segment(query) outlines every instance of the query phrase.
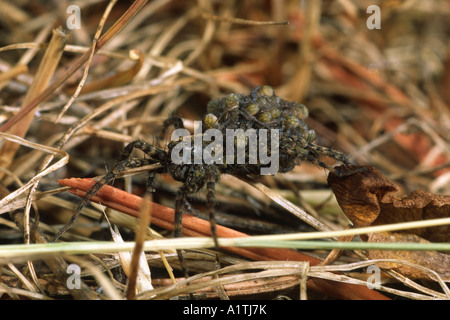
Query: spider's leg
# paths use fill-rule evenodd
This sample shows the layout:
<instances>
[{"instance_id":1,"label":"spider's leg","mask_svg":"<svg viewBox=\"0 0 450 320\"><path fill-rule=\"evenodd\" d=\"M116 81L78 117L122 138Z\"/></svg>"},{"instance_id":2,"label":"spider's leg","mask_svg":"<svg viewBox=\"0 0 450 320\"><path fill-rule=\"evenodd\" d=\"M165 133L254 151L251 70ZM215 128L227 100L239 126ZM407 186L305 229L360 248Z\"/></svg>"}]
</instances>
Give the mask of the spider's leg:
<instances>
[{"instance_id":1,"label":"spider's leg","mask_svg":"<svg viewBox=\"0 0 450 320\"><path fill-rule=\"evenodd\" d=\"M174 237L181 237L182 235L182 216L183 212L184 204L186 201L186 194L181 189L177 194L175 202L175 207L174 228Z\"/></svg>"},{"instance_id":2,"label":"spider's leg","mask_svg":"<svg viewBox=\"0 0 450 320\"><path fill-rule=\"evenodd\" d=\"M155 192L154 182L156 174L156 172L154 171L150 171L148 175L148 176L146 184L146 192L147 194L151 194L151 193Z\"/></svg>"},{"instance_id":3,"label":"spider's leg","mask_svg":"<svg viewBox=\"0 0 450 320\"><path fill-rule=\"evenodd\" d=\"M123 161L131 157L131 154L135 148L140 150L150 157L150 160L152 164L160 162L161 164L166 162L167 158L167 152L164 150L158 147L140 140L136 140L129 143L124 149L122 153L122 157ZM154 193L154 182L156 171L150 171L148 175L146 186L146 193Z\"/></svg>"},{"instance_id":4,"label":"spider's leg","mask_svg":"<svg viewBox=\"0 0 450 320\"><path fill-rule=\"evenodd\" d=\"M186 193L185 188L181 187L177 194L175 204L174 230L174 237L177 238L182 236L182 217L184 205L186 201ZM183 251L182 249L176 249L180 265L186 279L189 278L189 273L185 261Z\"/></svg>"},{"instance_id":5,"label":"spider's leg","mask_svg":"<svg viewBox=\"0 0 450 320\"><path fill-rule=\"evenodd\" d=\"M349 165L349 166L334 168L334 172L333 173L337 175L340 178L344 178L354 174L367 172L367 167L363 166L359 166Z\"/></svg>"},{"instance_id":6,"label":"spider's leg","mask_svg":"<svg viewBox=\"0 0 450 320\"><path fill-rule=\"evenodd\" d=\"M352 164L345 154L339 151L328 148L322 147L323 150L321 152L327 156L332 158L346 165L350 165Z\"/></svg>"},{"instance_id":7,"label":"spider's leg","mask_svg":"<svg viewBox=\"0 0 450 320\"><path fill-rule=\"evenodd\" d=\"M142 151L151 158L155 160L157 160L152 162L153 163L159 162L163 162L166 160L167 156L167 152L164 150L151 144L145 142L140 140L136 140L131 142L125 147L121 157L123 161L130 158L131 154L134 149L138 149Z\"/></svg>"},{"instance_id":8,"label":"spider's leg","mask_svg":"<svg viewBox=\"0 0 450 320\"><path fill-rule=\"evenodd\" d=\"M206 185L207 191L206 200L209 213L209 217L212 237L213 237L215 246L217 250L219 248L217 236L216 226L216 222L214 214L214 208L216 203L215 194L215 184L218 179L218 174L214 171L212 170L208 173L207 178Z\"/></svg>"},{"instance_id":9,"label":"spider's leg","mask_svg":"<svg viewBox=\"0 0 450 320\"><path fill-rule=\"evenodd\" d=\"M163 126L159 139L162 141L164 140L166 134L169 127L173 125L174 129L183 129L185 128L184 125L182 118L174 114L170 116L164 121Z\"/></svg>"},{"instance_id":10,"label":"spider's leg","mask_svg":"<svg viewBox=\"0 0 450 320\"><path fill-rule=\"evenodd\" d=\"M173 125L175 129L184 128L184 126L182 118L180 116L173 114L172 114L169 118L164 121L164 128L166 128L166 130L169 126Z\"/></svg>"},{"instance_id":11,"label":"spider's leg","mask_svg":"<svg viewBox=\"0 0 450 320\"><path fill-rule=\"evenodd\" d=\"M90 199L92 197L105 185L116 178L119 174L127 168L135 168L144 166L150 164L155 163L154 159L134 159L128 160L129 159L118 162L112 171L108 172L105 176L95 183L87 192L80 203L72 216L66 225L59 230L54 237L52 241L55 241L66 231L71 227L78 217L82 209L86 206Z\"/></svg>"},{"instance_id":12,"label":"spider's leg","mask_svg":"<svg viewBox=\"0 0 450 320\"><path fill-rule=\"evenodd\" d=\"M339 172L333 167L320 160L321 155L331 158L345 165L350 165L352 164L348 159L346 155L342 152L318 145L314 143L308 143L305 147L308 151L307 160L321 167L326 169L339 175Z\"/></svg>"},{"instance_id":13,"label":"spider's leg","mask_svg":"<svg viewBox=\"0 0 450 320\"><path fill-rule=\"evenodd\" d=\"M214 208L216 204L215 191L215 185L219 179L221 173L214 167L209 167L209 169L206 178L206 190L207 188L206 202L209 212L209 216L211 232L214 241L215 247L218 251L219 247L219 243L218 242L216 222L214 214ZM220 298L228 298L225 290L221 284L215 288L219 294ZM221 264L220 257L217 253L215 256L215 262L216 270L221 269Z\"/></svg>"},{"instance_id":14,"label":"spider's leg","mask_svg":"<svg viewBox=\"0 0 450 320\"><path fill-rule=\"evenodd\" d=\"M184 203L184 211L190 215L197 217L200 215L200 212L191 205L187 199L186 199Z\"/></svg>"}]
</instances>

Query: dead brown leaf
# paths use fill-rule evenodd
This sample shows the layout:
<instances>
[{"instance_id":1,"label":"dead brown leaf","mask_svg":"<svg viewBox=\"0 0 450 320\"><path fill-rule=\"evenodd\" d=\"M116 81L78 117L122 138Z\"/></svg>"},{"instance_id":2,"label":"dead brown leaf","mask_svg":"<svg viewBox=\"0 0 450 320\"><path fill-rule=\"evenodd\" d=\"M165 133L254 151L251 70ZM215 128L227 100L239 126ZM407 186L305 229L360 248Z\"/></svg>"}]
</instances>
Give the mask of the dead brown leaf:
<instances>
[{"instance_id":1,"label":"dead brown leaf","mask_svg":"<svg viewBox=\"0 0 450 320\"><path fill-rule=\"evenodd\" d=\"M328 177L328 182L334 193L340 206L348 218L355 227L364 227L372 225L380 214L381 210L380 204L385 195L399 190L395 184L387 179L378 171L372 167L346 166L340 166L336 168L342 174L339 176L334 173L330 173Z\"/></svg>"},{"instance_id":2,"label":"dead brown leaf","mask_svg":"<svg viewBox=\"0 0 450 320\"><path fill-rule=\"evenodd\" d=\"M450 217L450 196L432 194L421 190L415 191L408 195L400 195L396 194L399 190L397 185L383 176L379 171L372 167L348 166L341 166L336 168L340 174L330 173L328 182L333 191L342 210L355 227L362 227L423 220ZM368 256L372 259L398 259L425 267L433 270L440 274L444 279L450 279L450 266L449 255L437 252L425 251L385 250L368 250ZM436 227L412 229L404 230L406 231L377 233L362 237L365 241L374 242L414 242L418 243L435 242L450 242L450 225ZM385 263L383 267L392 268L410 278L429 279L427 273L419 269L399 264L390 264Z\"/></svg>"},{"instance_id":3,"label":"dead brown leaf","mask_svg":"<svg viewBox=\"0 0 450 320\"><path fill-rule=\"evenodd\" d=\"M450 196L442 195L437 195L421 190L417 190L406 196L401 196L393 194L388 194L382 199L381 208L381 213L375 221L373 225L379 225L393 223L412 221L416 221L449 217L450 215ZM432 242L450 242L450 225L446 225L437 227L427 228L411 229L407 232L412 233Z\"/></svg>"},{"instance_id":4,"label":"dead brown leaf","mask_svg":"<svg viewBox=\"0 0 450 320\"><path fill-rule=\"evenodd\" d=\"M450 255L441 253L434 251L419 251L397 250L368 250L367 254L370 259L396 259L414 263L432 270L438 273L443 280L450 280ZM378 233L369 234L368 239L369 242L402 242L425 243L429 243L429 241L423 239L417 235L404 233L390 232L382 232ZM421 269L404 264L388 262L384 262L379 265L381 268L394 269L400 273L411 278L418 279L426 279L433 278L433 275Z\"/></svg>"}]
</instances>

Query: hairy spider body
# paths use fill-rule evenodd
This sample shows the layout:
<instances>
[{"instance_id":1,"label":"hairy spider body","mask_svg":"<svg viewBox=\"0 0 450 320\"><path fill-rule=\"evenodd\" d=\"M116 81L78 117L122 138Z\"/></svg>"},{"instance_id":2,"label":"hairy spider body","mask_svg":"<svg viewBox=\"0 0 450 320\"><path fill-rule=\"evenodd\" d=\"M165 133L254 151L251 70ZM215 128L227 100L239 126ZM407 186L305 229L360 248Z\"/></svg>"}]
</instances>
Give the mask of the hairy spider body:
<instances>
[{"instance_id":1,"label":"hairy spider body","mask_svg":"<svg viewBox=\"0 0 450 320\"><path fill-rule=\"evenodd\" d=\"M225 97L210 101L207 106L207 113L202 122L202 136L208 129L214 129L224 137L232 130L245 130L254 133L260 144L260 148L269 155L278 155L278 172L288 172L303 161L309 161L330 170L334 169L320 160L322 155L332 158L345 164L350 164L345 155L337 151L318 145L314 141L316 132L309 130L304 120L308 117L308 109L302 104L287 101L276 96L272 88L268 86L261 86L251 91L249 95L237 94L231 94ZM208 141L202 140L200 145L195 146L196 134L181 136L170 142L165 149L149 144L140 140L133 141L125 147L122 158L110 172L94 185L80 204L71 220L54 238L58 238L75 220L79 213L90 197L94 195L101 187L114 179L119 173L127 168L132 168L152 164L160 163L161 167L156 173L167 173L182 184L177 193L175 201L174 237L181 236L182 212L195 213L187 199L189 195L197 192L206 187L206 203L208 207L212 235L218 248L213 211L215 200L214 189L222 174L228 174L239 176L250 174L260 174L261 170L265 165L260 159L252 163L248 160L253 154L250 144L246 144L244 150L244 162L237 162L238 153L234 153L231 158L219 157L215 163L195 162L195 152L207 150L210 145ZM184 143L191 147L184 156L184 163L175 163L172 153ZM172 117L165 121L165 127L172 126L176 129L184 129L182 120L177 117ZM144 152L147 157L134 159L130 158L133 149L138 149ZM155 172L150 172L148 182L148 191L153 190L153 181ZM269 130L277 132L275 136L262 136ZM246 136L244 141L249 143L250 137ZM214 152L220 151L220 146L215 148Z\"/></svg>"}]
</instances>

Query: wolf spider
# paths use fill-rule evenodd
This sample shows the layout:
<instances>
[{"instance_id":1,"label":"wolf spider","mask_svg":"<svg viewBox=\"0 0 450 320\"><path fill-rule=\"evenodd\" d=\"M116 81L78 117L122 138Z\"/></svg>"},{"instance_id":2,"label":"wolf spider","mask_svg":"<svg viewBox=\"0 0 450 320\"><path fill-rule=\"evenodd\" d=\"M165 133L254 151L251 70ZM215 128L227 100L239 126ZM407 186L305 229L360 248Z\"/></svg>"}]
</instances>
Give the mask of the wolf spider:
<instances>
[{"instance_id":1,"label":"wolf spider","mask_svg":"<svg viewBox=\"0 0 450 320\"><path fill-rule=\"evenodd\" d=\"M308 109L302 104L286 101L275 95L273 89L268 86L261 86L251 91L249 95L237 94L231 94L226 97L210 101L207 107L207 112L202 123L202 133L209 129L217 129L224 137L228 129L274 129L278 132L279 140L277 146L279 150L279 172L288 172L303 161L310 161L320 167L336 172L333 168L320 160L321 156L326 156L344 164L351 164L343 153L319 145L314 142L315 134L313 130L309 130L304 121L308 114ZM188 196L206 187L206 204L208 208L212 234L215 246L219 247L216 234L216 225L213 212L215 201L215 186L222 174L229 174L241 177L248 174L259 174L260 170L264 165L260 162L248 163L250 152L248 146L245 150L245 158L247 162L239 164L235 162L229 163L188 163L176 164L171 157L172 150L184 139L192 142L195 136L191 135L171 141L164 150L159 147L140 140L133 141L126 146L121 159L110 172L109 172L90 189L76 210L69 222L55 235L55 239L59 238L74 222L82 209L93 195L103 186L113 180L123 171L127 168L135 168L159 163L161 168L148 174L147 190L151 191L153 187L153 181L156 173L168 173L176 180L182 183L176 195L175 206L174 237L180 237L182 230L182 212L192 213L195 211L188 201ZM183 122L180 118L173 116L164 122L165 129L172 126L176 129L184 129ZM133 149L139 149L146 155L142 158L131 158ZM268 148L269 140L267 142L268 153L275 151ZM202 148L206 149L206 145L202 141Z\"/></svg>"}]
</instances>

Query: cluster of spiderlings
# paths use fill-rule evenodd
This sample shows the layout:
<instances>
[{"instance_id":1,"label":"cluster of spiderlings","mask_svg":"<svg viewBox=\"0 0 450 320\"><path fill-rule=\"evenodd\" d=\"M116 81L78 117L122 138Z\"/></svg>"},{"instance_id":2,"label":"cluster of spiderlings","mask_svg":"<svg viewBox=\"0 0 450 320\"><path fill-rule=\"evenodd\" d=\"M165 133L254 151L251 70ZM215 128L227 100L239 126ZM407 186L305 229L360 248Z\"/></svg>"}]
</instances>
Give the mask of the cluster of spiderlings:
<instances>
[{"instance_id":1,"label":"cluster of spiderlings","mask_svg":"<svg viewBox=\"0 0 450 320\"><path fill-rule=\"evenodd\" d=\"M206 129L214 128L223 129L247 129L251 128L258 129L279 129L281 134L300 135L308 141L312 142L315 138L315 131L309 130L304 120L308 117L308 109L303 104L287 101L277 96L274 91L270 86L260 86L251 91L249 95L237 94L231 94L223 98L216 99L209 102L207 106L207 113L203 121Z\"/></svg>"},{"instance_id":2,"label":"cluster of spiderlings","mask_svg":"<svg viewBox=\"0 0 450 320\"><path fill-rule=\"evenodd\" d=\"M225 97L210 101L207 106L207 113L203 120L204 128L209 129L213 128L221 130L225 134L225 129L275 129L279 131L279 142L280 172L288 172L303 161L317 161L321 154L323 154L328 149L317 145L314 142L316 136L314 131L308 129L305 120L308 116L308 109L302 104L285 100L276 95L273 89L269 86L262 86L254 89L247 95L232 93ZM258 168L247 164L244 168L250 172ZM240 167L235 165L233 170L237 170Z\"/></svg>"}]
</instances>

